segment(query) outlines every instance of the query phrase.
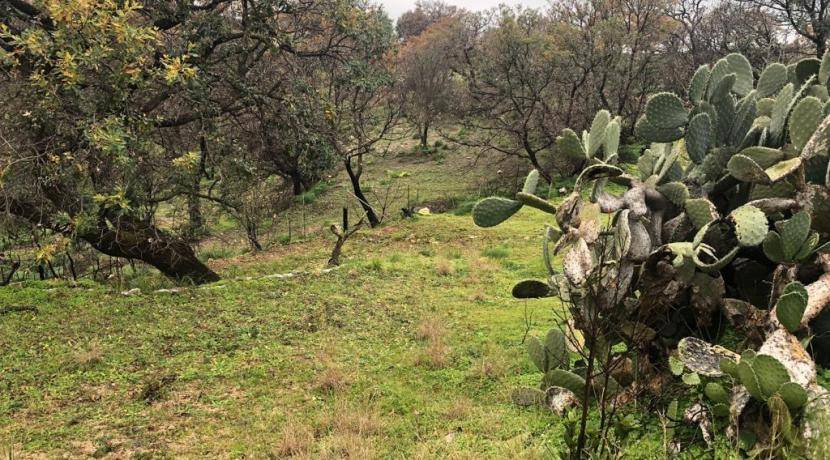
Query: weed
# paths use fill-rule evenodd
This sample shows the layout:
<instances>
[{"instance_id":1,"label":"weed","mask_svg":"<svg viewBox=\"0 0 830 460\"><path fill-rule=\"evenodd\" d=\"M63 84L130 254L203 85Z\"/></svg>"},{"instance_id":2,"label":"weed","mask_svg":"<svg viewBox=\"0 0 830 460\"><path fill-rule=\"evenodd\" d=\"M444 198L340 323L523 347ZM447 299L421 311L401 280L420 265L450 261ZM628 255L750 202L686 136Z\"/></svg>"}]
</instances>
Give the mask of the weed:
<instances>
[{"instance_id":1,"label":"weed","mask_svg":"<svg viewBox=\"0 0 830 460\"><path fill-rule=\"evenodd\" d=\"M482 250L482 255L489 258L494 259L505 259L511 255L511 249L503 245L499 246L489 246Z\"/></svg>"}]
</instances>

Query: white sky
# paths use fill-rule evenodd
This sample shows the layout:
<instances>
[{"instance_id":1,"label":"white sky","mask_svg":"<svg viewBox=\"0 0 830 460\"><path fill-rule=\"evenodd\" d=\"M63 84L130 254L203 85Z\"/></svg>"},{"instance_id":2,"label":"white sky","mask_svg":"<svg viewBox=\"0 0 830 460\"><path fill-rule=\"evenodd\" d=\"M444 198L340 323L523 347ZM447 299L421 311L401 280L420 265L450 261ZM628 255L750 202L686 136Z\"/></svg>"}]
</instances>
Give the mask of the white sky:
<instances>
[{"instance_id":1,"label":"white sky","mask_svg":"<svg viewBox=\"0 0 830 460\"><path fill-rule=\"evenodd\" d=\"M512 6L521 5L527 7L539 8L544 7L548 4L548 0L443 0L448 4L454 5L472 11L485 10L503 3ZM404 12L408 10L414 9L416 0L379 0L391 18L395 20Z\"/></svg>"}]
</instances>

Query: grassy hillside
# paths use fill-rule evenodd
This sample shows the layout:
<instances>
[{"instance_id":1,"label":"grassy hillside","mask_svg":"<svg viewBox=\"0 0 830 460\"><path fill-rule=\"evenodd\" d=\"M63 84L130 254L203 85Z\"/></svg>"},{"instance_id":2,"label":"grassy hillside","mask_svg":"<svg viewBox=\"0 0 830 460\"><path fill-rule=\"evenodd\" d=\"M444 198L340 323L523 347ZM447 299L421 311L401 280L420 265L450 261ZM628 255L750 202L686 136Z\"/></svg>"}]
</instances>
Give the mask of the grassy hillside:
<instances>
[{"instance_id":1,"label":"grassy hillside","mask_svg":"<svg viewBox=\"0 0 830 460\"><path fill-rule=\"evenodd\" d=\"M510 404L509 391L520 385L537 385L540 375L525 356L523 341L526 333L541 335L555 324L557 301L518 301L508 294L516 280L544 273L538 251L544 215L528 209L507 225L488 230L474 228L468 215L440 214L393 221L378 229L361 231L347 243L342 268L322 271L331 246L329 235L319 232L291 245L274 244L266 252L210 260L226 280L206 287L155 291L169 284L156 275L143 273L110 285L28 282L0 290L0 305L34 306L38 310L7 313L0 317L0 445L12 458L93 456L115 458L202 457L423 458L550 458L563 450L563 420L542 409L522 409ZM637 416L642 427L629 442L627 458L662 458L663 430L654 414ZM439 162L396 158L395 162L437 182L447 168ZM329 190L317 205L334 209L341 197Z\"/></svg>"}]
</instances>

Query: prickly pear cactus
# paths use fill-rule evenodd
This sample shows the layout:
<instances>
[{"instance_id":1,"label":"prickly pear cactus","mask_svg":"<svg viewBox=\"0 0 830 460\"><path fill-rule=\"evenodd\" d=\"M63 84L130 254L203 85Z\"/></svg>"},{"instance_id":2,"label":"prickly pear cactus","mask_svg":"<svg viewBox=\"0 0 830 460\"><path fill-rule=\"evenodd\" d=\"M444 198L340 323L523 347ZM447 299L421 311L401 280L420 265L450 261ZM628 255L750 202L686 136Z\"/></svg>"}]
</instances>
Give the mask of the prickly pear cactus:
<instances>
[{"instance_id":1,"label":"prickly pear cactus","mask_svg":"<svg viewBox=\"0 0 830 460\"><path fill-rule=\"evenodd\" d=\"M602 110L582 137L570 129L563 130L556 140L556 152L583 165L574 193L555 205L526 190L514 199L486 198L473 211L475 222L485 227L500 223L527 205L554 215L555 224L544 235L543 254L549 277L535 285L534 293L565 296L576 305L572 310L577 326L587 310L626 312L626 320L654 333L636 347L642 352L638 362L646 374L667 368L655 356L667 358L680 339L702 333L716 334L713 325L724 317L737 335L758 346L774 349L773 360L761 356L735 362L736 384L761 401L773 401L770 410L804 410L803 393L823 393L815 383L815 359L830 361L828 346L801 347L798 339L830 332L829 322L821 314L830 301L830 193L830 99L827 86L830 73L830 54L821 61L807 59L790 66L774 62L756 74L743 56L734 53L710 65L701 66L692 78L686 96L662 92L650 97L635 127L635 135L652 144L637 162L637 173L628 174L616 164L620 122ZM590 275L612 266L615 279L600 305L578 305L597 278ZM625 338L622 332L609 331L605 340L612 346ZM551 262L562 253L562 269Z\"/></svg>"}]
</instances>

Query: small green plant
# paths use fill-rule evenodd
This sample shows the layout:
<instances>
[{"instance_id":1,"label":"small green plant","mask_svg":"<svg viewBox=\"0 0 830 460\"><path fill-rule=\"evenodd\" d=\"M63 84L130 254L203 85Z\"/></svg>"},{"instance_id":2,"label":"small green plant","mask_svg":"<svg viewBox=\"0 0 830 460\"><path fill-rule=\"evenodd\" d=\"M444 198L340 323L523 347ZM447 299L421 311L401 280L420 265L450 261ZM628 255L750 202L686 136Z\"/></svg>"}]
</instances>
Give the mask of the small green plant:
<instances>
[{"instance_id":1,"label":"small green plant","mask_svg":"<svg viewBox=\"0 0 830 460\"><path fill-rule=\"evenodd\" d=\"M331 188L331 183L327 181L320 181L314 185L306 191L294 197L295 202L308 205L308 204L312 204L317 201L318 198Z\"/></svg>"}]
</instances>

